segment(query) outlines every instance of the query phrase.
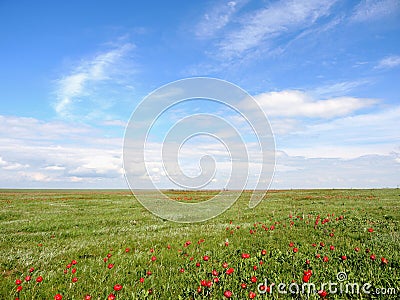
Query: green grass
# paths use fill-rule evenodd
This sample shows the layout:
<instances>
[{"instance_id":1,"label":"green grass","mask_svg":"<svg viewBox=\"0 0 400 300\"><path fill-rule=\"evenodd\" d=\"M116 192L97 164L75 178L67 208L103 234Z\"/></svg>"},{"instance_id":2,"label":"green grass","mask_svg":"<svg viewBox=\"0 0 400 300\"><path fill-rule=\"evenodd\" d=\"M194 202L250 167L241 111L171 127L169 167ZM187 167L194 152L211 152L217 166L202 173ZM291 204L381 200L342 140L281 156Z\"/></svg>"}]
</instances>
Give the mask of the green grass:
<instances>
[{"instance_id":1,"label":"green grass","mask_svg":"<svg viewBox=\"0 0 400 300\"><path fill-rule=\"evenodd\" d=\"M400 191L396 189L374 190L313 190L269 191L262 203L252 210L246 207L250 193L245 193L233 207L215 219L195 224L179 224L159 219L143 208L128 191L0 190L0 270L2 274L0 281L0 299L53 299L57 293L63 294L63 299L83 299L87 293L94 299L105 299L112 292L120 299L223 299L224 290L233 291L232 299L247 299L251 290L257 294L256 299L272 298L277 299L306 299L307 295L280 294L273 286L273 294L263 295L257 293L257 284L267 279L269 283L301 283L304 269L312 269L311 281L317 285L324 282L337 281L336 274L341 270L347 274L349 282L368 283L372 285L371 291L377 288L396 288L398 297L400 279L399 268L400 246L399 223ZM212 196L214 192L191 192L167 191L176 201L185 201L184 197L191 197L193 201L202 201ZM383 297L378 295L329 294L328 299L359 298L366 299ZM212 269L219 271L219 282L197 291L201 280L213 280ZM15 279L24 280L32 266L34 270L31 282L22 282L22 292L17 295ZM71 274L71 269L65 274L66 265L75 259L77 274ZM329 214L330 221L313 228L318 214L323 220ZM236 270L228 276L222 265L224 261ZM114 284L122 284L122 291L113 292ZM290 241L300 250L296 254L289 245ZM241 259L241 253L250 253L250 259ZM312 243L325 243L325 247L313 247ZM103 260L109 252L112 256L105 264ZM251 276L257 276L257 283L250 283ZM274 225L276 229L267 231L263 228ZM36 283L37 276L43 276L43 282ZM380 263L383 256L388 260L387 264ZM345 262L339 258L344 254L348 258ZM322 262L323 256L328 256L329 262ZM241 282L247 284L246 290L240 287ZM376 255L375 262L370 259L371 253ZM211 257L207 262L202 259L204 255ZM109 263L115 264L111 270L106 267ZM184 247L185 241L191 241L190 246ZM310 299L320 298L315 294L311 294ZM75 275L79 282L70 282ZM266 255L261 254L262 249L268 250ZM375 232L369 233L367 228L373 228ZM329 245L335 245L335 250L330 250ZM149 276L145 274L149 270L153 273ZM151 261L153 254L158 260ZM310 265L305 264L306 259L310 260ZM138 280L145 277L144 284ZM359 246L359 253L353 250ZM200 267L196 267L196 262L200 262Z\"/></svg>"}]
</instances>

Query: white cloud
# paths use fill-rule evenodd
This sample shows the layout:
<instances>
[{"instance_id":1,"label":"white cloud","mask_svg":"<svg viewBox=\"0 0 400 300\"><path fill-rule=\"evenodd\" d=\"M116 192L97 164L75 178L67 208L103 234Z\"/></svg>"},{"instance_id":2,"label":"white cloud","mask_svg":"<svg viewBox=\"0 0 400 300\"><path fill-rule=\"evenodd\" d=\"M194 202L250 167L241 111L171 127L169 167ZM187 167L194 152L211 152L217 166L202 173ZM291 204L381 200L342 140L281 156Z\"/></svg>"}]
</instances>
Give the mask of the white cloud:
<instances>
[{"instance_id":1,"label":"white cloud","mask_svg":"<svg viewBox=\"0 0 400 300\"><path fill-rule=\"evenodd\" d=\"M239 56L248 51L260 46L268 40L278 37L283 34L292 31L296 31L307 28L312 25L321 18L330 14L330 9L335 2L326 0L322 1L318 0L300 1L290 0L292 1L282 1L273 3L266 7L246 16L242 23L243 25L238 29L232 30L221 42L219 46L223 56L229 58Z\"/></svg>"},{"instance_id":2,"label":"white cloud","mask_svg":"<svg viewBox=\"0 0 400 300\"><path fill-rule=\"evenodd\" d=\"M369 155L388 155L393 152L399 152L400 148L400 133L398 129L400 126L400 107L399 106L386 110L353 116L349 116L327 121L305 125L300 129L292 131L291 135L282 138L278 146L291 156L301 156L307 158L325 158L354 159L358 157Z\"/></svg>"},{"instance_id":3,"label":"white cloud","mask_svg":"<svg viewBox=\"0 0 400 300\"><path fill-rule=\"evenodd\" d=\"M217 32L223 28L228 24L235 13L246 1L230 1L226 2L219 3L215 6L209 11L203 15L201 21L197 24L196 29L196 36L200 38L208 38L213 36Z\"/></svg>"},{"instance_id":4,"label":"white cloud","mask_svg":"<svg viewBox=\"0 0 400 300\"><path fill-rule=\"evenodd\" d=\"M79 187L83 188L98 187L105 187L100 183L105 180L110 187L126 187L122 174L122 138L103 138L101 132L88 126L77 125L59 122L46 122L31 118L0 116L0 177L1 187Z\"/></svg>"},{"instance_id":5,"label":"white cloud","mask_svg":"<svg viewBox=\"0 0 400 300\"><path fill-rule=\"evenodd\" d=\"M123 60L134 47L131 43L127 43L101 54L96 55L94 58L83 61L71 71L68 75L64 76L57 80L56 101L54 104L54 108L57 114L62 117L72 117L73 105L82 99L81 98L90 95L92 91L90 90L89 85L96 84L113 80L117 81L117 75L121 71L123 64Z\"/></svg>"},{"instance_id":6,"label":"white cloud","mask_svg":"<svg viewBox=\"0 0 400 300\"><path fill-rule=\"evenodd\" d=\"M264 93L254 96L256 100L268 116L297 117L324 118L330 118L348 115L360 109L370 106L376 102L376 100L350 97L339 97L322 100L318 100L304 92L296 90L287 90L285 91ZM243 105L247 105L244 102Z\"/></svg>"},{"instance_id":7,"label":"white cloud","mask_svg":"<svg viewBox=\"0 0 400 300\"><path fill-rule=\"evenodd\" d=\"M355 8L353 14L351 17L351 21L358 22L370 21L375 20L382 19L382 18L399 12L400 8L400 2L397 0L362 0Z\"/></svg>"},{"instance_id":8,"label":"white cloud","mask_svg":"<svg viewBox=\"0 0 400 300\"><path fill-rule=\"evenodd\" d=\"M277 168L272 185L274 189L285 188L376 188L395 187L400 184L400 164L395 161L400 153L393 153L385 155L370 155L347 159L335 158L309 158L301 156L291 156L282 151L278 157Z\"/></svg>"},{"instance_id":9,"label":"white cloud","mask_svg":"<svg viewBox=\"0 0 400 300\"><path fill-rule=\"evenodd\" d=\"M375 68L378 69L385 69L394 68L400 66L400 56L396 55L391 55L393 56L388 56L379 61L379 62Z\"/></svg>"}]
</instances>

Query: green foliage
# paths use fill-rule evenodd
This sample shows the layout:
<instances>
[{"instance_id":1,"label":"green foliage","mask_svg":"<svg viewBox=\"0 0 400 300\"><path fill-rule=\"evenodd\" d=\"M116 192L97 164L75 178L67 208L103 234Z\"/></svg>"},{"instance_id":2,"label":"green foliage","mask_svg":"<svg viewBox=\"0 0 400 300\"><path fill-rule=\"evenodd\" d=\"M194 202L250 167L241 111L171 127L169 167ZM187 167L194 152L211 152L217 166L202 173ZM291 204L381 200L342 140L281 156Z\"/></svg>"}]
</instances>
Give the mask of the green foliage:
<instances>
[{"instance_id":1,"label":"green foliage","mask_svg":"<svg viewBox=\"0 0 400 300\"><path fill-rule=\"evenodd\" d=\"M20 191L4 190L0 192L0 272L0 299L53 299L57 293L63 294L63 299L82 299L89 293L93 299L106 299L111 292L119 299L223 299L225 290L232 290L232 299L247 299L251 290L257 294L256 298L295 299L319 298L318 294L280 294L275 285L271 294L260 295L256 286L261 282L290 284L295 282L301 285L304 270L312 269L310 281L318 287L325 282L337 282L337 272L346 272L347 282L370 283L373 288L396 288L397 295L388 296L394 298L399 295L399 256L400 250L399 225L399 191L395 189L377 190L312 190L270 191L261 204L254 209L246 208L250 193L245 193L233 207L217 218L199 224L178 224L162 220L147 212L134 198L129 191ZM165 192L175 201L203 201L214 195L215 191L190 192L173 190ZM361 298L353 294L328 294L328 299ZM17 294L15 279L22 279L22 290ZM209 287L201 285L201 280L213 282ZM112 289L117 283L123 286L119 292ZM362 298L380 298L380 295L369 294ZM43 276L43 282L36 283L37 276ZM229 267L235 269L232 274L225 273ZM32 277L28 283L24 279L28 274ZM242 258L242 253L248 253L250 258ZM78 282L72 283L72 277L78 277ZM75 259L77 264L66 268ZM241 286L242 282L248 285L244 290ZM315 222L319 214L320 219L316 227ZM251 282L252 277L258 278L255 283ZM388 263L382 263L381 258L385 258ZM374 253L376 260L369 258ZM228 264L227 268L222 267L224 262ZM329 261L322 261L326 255ZM219 275L212 274L214 269Z\"/></svg>"}]
</instances>

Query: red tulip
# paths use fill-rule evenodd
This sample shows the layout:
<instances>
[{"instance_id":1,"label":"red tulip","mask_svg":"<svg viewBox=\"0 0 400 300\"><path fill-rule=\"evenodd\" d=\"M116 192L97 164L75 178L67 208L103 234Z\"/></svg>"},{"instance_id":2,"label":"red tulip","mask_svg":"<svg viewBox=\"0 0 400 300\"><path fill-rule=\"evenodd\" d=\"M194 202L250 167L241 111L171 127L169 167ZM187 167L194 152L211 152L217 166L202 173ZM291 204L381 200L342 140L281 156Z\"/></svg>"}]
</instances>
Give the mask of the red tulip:
<instances>
[{"instance_id":1,"label":"red tulip","mask_svg":"<svg viewBox=\"0 0 400 300\"><path fill-rule=\"evenodd\" d=\"M382 264L386 264L384 265L388 264L388 260L384 257L382 257L381 260Z\"/></svg>"},{"instance_id":2,"label":"red tulip","mask_svg":"<svg viewBox=\"0 0 400 300\"><path fill-rule=\"evenodd\" d=\"M29 269L30 274L31 273L34 272L35 269L33 267Z\"/></svg>"},{"instance_id":3,"label":"red tulip","mask_svg":"<svg viewBox=\"0 0 400 300\"><path fill-rule=\"evenodd\" d=\"M246 289L247 287L246 283L242 283L241 286L242 289Z\"/></svg>"},{"instance_id":4,"label":"red tulip","mask_svg":"<svg viewBox=\"0 0 400 300\"><path fill-rule=\"evenodd\" d=\"M250 254L246 253L244 253L240 256L244 259L246 259L250 258Z\"/></svg>"},{"instance_id":5,"label":"red tulip","mask_svg":"<svg viewBox=\"0 0 400 300\"><path fill-rule=\"evenodd\" d=\"M151 261L156 261L157 257L156 259L156 256L152 256L151 259Z\"/></svg>"},{"instance_id":6,"label":"red tulip","mask_svg":"<svg viewBox=\"0 0 400 300\"><path fill-rule=\"evenodd\" d=\"M330 259L326 256L323 257L323 262L328 262L329 260Z\"/></svg>"},{"instance_id":7,"label":"red tulip","mask_svg":"<svg viewBox=\"0 0 400 300\"><path fill-rule=\"evenodd\" d=\"M16 292L19 292L24 288L20 285L18 285L16 289Z\"/></svg>"},{"instance_id":8,"label":"red tulip","mask_svg":"<svg viewBox=\"0 0 400 300\"><path fill-rule=\"evenodd\" d=\"M55 300L62 300L62 295L60 294L56 294L54 297Z\"/></svg>"},{"instance_id":9,"label":"red tulip","mask_svg":"<svg viewBox=\"0 0 400 300\"><path fill-rule=\"evenodd\" d=\"M72 280L73 283L75 283L79 280L78 279L77 277L73 277Z\"/></svg>"},{"instance_id":10,"label":"red tulip","mask_svg":"<svg viewBox=\"0 0 400 300\"><path fill-rule=\"evenodd\" d=\"M231 274L235 271L234 270L233 268L229 268L226 272L226 274L230 275Z\"/></svg>"},{"instance_id":11,"label":"red tulip","mask_svg":"<svg viewBox=\"0 0 400 300\"><path fill-rule=\"evenodd\" d=\"M112 263L108 264L107 268L108 266L108 269L112 269L114 266L114 264L110 264Z\"/></svg>"},{"instance_id":12,"label":"red tulip","mask_svg":"<svg viewBox=\"0 0 400 300\"><path fill-rule=\"evenodd\" d=\"M85 300L91 300L92 297L90 295L86 295L84 299Z\"/></svg>"},{"instance_id":13,"label":"red tulip","mask_svg":"<svg viewBox=\"0 0 400 300\"><path fill-rule=\"evenodd\" d=\"M210 260L209 259L209 256L205 255L204 257L203 255L203 260L206 261Z\"/></svg>"},{"instance_id":14,"label":"red tulip","mask_svg":"<svg viewBox=\"0 0 400 300\"><path fill-rule=\"evenodd\" d=\"M251 277L251 282L254 283L258 282L257 281L257 278L254 276Z\"/></svg>"},{"instance_id":15,"label":"red tulip","mask_svg":"<svg viewBox=\"0 0 400 300\"><path fill-rule=\"evenodd\" d=\"M296 253L298 252L298 248L294 247L296 248L293 248L293 252Z\"/></svg>"},{"instance_id":16,"label":"red tulip","mask_svg":"<svg viewBox=\"0 0 400 300\"><path fill-rule=\"evenodd\" d=\"M232 296L232 292L228 290L227 289L224 293L224 296L227 298L231 298Z\"/></svg>"},{"instance_id":17,"label":"red tulip","mask_svg":"<svg viewBox=\"0 0 400 300\"><path fill-rule=\"evenodd\" d=\"M370 257L371 260L375 260L376 258L376 257L373 253Z\"/></svg>"},{"instance_id":18,"label":"red tulip","mask_svg":"<svg viewBox=\"0 0 400 300\"><path fill-rule=\"evenodd\" d=\"M37 282L39 283L43 281L43 277L42 276L38 276L36 279L36 283Z\"/></svg>"},{"instance_id":19,"label":"red tulip","mask_svg":"<svg viewBox=\"0 0 400 300\"><path fill-rule=\"evenodd\" d=\"M22 282L22 280L18 279L16 279L15 283L16 285L20 285Z\"/></svg>"},{"instance_id":20,"label":"red tulip","mask_svg":"<svg viewBox=\"0 0 400 300\"><path fill-rule=\"evenodd\" d=\"M76 260L72 260L71 264L74 265L78 264L77 263L77 261Z\"/></svg>"},{"instance_id":21,"label":"red tulip","mask_svg":"<svg viewBox=\"0 0 400 300\"><path fill-rule=\"evenodd\" d=\"M322 290L318 291L318 293L321 298L325 298L327 296L327 292L325 290Z\"/></svg>"},{"instance_id":22,"label":"red tulip","mask_svg":"<svg viewBox=\"0 0 400 300\"><path fill-rule=\"evenodd\" d=\"M249 291L249 297L250 299L254 299L256 296L256 294L255 293L251 291L250 293Z\"/></svg>"},{"instance_id":23,"label":"red tulip","mask_svg":"<svg viewBox=\"0 0 400 300\"><path fill-rule=\"evenodd\" d=\"M117 285L114 285L114 290L116 291L120 291L122 289L122 285L119 284L115 284Z\"/></svg>"},{"instance_id":24,"label":"red tulip","mask_svg":"<svg viewBox=\"0 0 400 300\"><path fill-rule=\"evenodd\" d=\"M267 252L264 248L261 252L262 255L266 255Z\"/></svg>"},{"instance_id":25,"label":"red tulip","mask_svg":"<svg viewBox=\"0 0 400 300\"><path fill-rule=\"evenodd\" d=\"M116 298L116 296L115 295L111 293L110 295L109 293L107 300L115 300Z\"/></svg>"},{"instance_id":26,"label":"red tulip","mask_svg":"<svg viewBox=\"0 0 400 300\"><path fill-rule=\"evenodd\" d=\"M343 261L347 259L347 256L343 255L342 254L341 258Z\"/></svg>"}]
</instances>

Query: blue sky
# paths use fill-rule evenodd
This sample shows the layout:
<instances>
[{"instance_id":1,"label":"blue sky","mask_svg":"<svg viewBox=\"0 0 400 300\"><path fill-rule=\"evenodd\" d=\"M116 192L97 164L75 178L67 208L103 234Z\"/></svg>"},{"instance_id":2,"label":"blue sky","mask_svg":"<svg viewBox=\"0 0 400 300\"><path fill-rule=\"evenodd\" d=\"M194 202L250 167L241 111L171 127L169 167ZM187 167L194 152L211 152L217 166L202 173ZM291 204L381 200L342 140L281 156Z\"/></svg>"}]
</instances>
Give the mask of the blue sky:
<instances>
[{"instance_id":1,"label":"blue sky","mask_svg":"<svg viewBox=\"0 0 400 300\"><path fill-rule=\"evenodd\" d=\"M400 183L400 87L400 4L399 0L355 1L66 1L12 1L2 0L0 7L0 187L34 188L127 188L122 169L122 146L125 127L133 110L146 95L160 86L179 79L196 76L208 76L227 80L248 91L258 102L269 118L276 141L277 159L272 188L397 187ZM163 187L169 187L160 166L155 164L152 169ZM206 142L201 151L212 150L213 144Z\"/></svg>"}]
</instances>

